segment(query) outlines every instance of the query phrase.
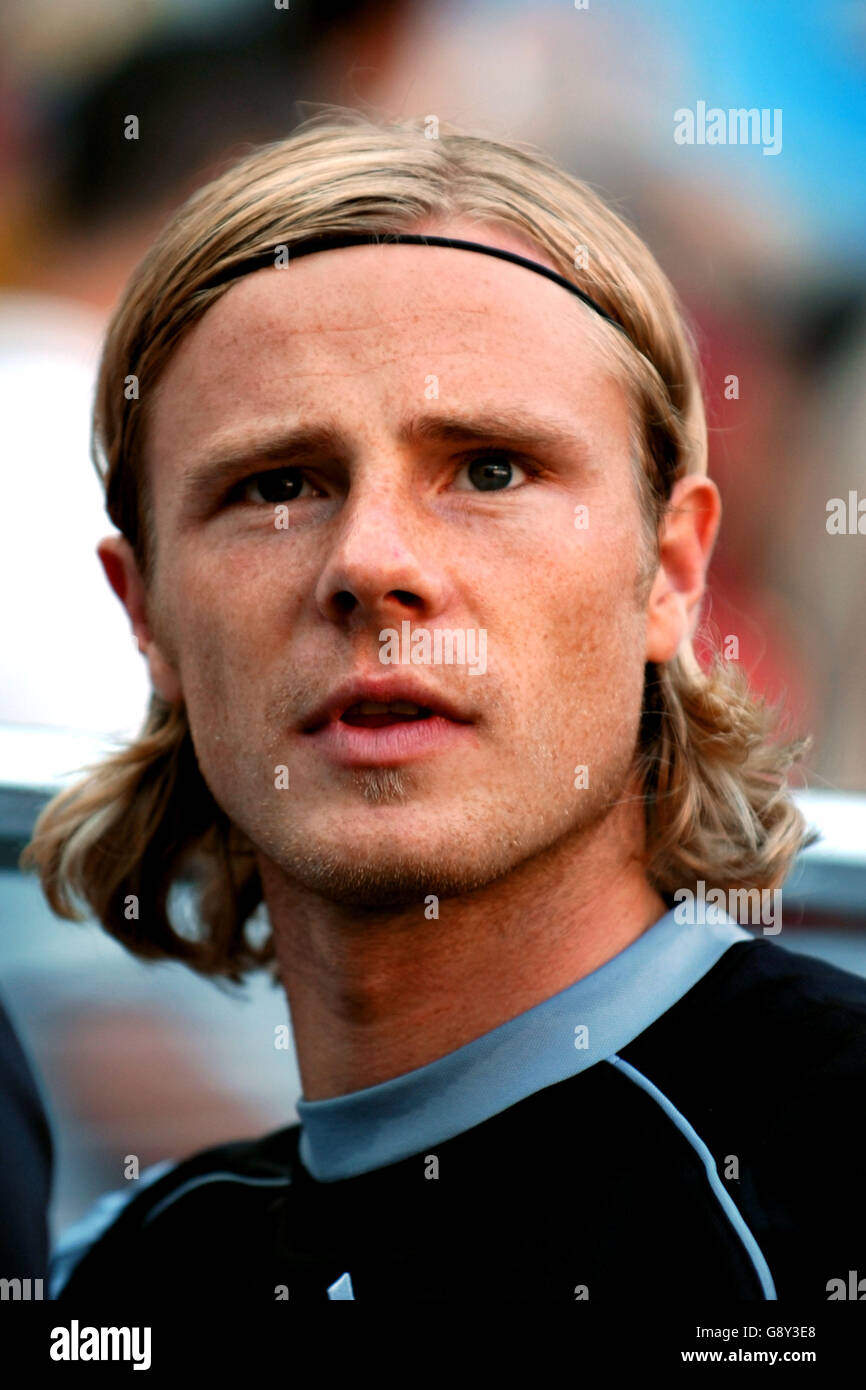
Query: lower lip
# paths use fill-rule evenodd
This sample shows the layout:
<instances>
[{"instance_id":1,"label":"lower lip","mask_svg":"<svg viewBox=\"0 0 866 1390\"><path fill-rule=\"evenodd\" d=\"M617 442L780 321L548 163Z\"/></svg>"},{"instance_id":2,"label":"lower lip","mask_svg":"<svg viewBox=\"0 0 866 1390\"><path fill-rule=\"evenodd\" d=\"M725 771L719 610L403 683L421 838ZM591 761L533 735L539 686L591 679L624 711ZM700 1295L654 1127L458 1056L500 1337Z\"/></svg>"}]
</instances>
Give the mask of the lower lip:
<instances>
[{"instance_id":1,"label":"lower lip","mask_svg":"<svg viewBox=\"0 0 866 1390\"><path fill-rule=\"evenodd\" d=\"M468 723L460 723L441 716L431 716L426 719L371 728L335 721L303 737L333 760L348 766L380 766L394 765L448 750L474 738L474 726Z\"/></svg>"}]
</instances>

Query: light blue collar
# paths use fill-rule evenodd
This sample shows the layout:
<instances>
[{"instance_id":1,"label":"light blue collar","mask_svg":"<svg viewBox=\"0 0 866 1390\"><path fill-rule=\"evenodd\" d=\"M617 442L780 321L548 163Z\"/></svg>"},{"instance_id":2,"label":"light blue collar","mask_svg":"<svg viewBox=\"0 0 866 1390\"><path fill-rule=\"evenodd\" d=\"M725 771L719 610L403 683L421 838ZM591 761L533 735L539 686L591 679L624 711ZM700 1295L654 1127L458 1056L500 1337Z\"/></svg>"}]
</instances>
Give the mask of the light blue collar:
<instances>
[{"instance_id":1,"label":"light blue collar","mask_svg":"<svg viewBox=\"0 0 866 1390\"><path fill-rule=\"evenodd\" d=\"M335 1098L297 1102L301 1125L300 1158L312 1176L323 1183L355 1176L396 1162L464 1132L536 1092L575 1075L621 1050L688 992L735 942L751 939L751 934L729 920L717 925L680 925L671 910L616 956L569 987L447 1055L387 1081Z\"/></svg>"}]
</instances>

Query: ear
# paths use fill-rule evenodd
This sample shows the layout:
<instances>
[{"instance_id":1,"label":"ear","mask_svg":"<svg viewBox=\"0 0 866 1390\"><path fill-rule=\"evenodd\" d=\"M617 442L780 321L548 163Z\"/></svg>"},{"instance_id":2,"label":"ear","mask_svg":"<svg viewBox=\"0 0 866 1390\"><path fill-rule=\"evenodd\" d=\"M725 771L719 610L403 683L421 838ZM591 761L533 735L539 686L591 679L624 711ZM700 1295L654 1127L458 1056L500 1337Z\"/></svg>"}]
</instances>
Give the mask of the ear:
<instances>
[{"instance_id":1,"label":"ear","mask_svg":"<svg viewBox=\"0 0 866 1390\"><path fill-rule=\"evenodd\" d=\"M660 663L671 660L685 640L690 639L697 623L700 602L705 590L707 569L721 518L721 501L715 483L703 476L687 476L675 484L659 538L659 563L648 600L646 661Z\"/></svg>"},{"instance_id":2,"label":"ear","mask_svg":"<svg viewBox=\"0 0 866 1390\"><path fill-rule=\"evenodd\" d=\"M129 542L122 535L113 535L103 539L97 546L97 553L110 584L128 613L133 632L138 641L139 650L144 653L148 663L152 687L157 694L170 704L180 704L183 700L182 686L176 670L154 636L147 612L147 591Z\"/></svg>"}]
</instances>

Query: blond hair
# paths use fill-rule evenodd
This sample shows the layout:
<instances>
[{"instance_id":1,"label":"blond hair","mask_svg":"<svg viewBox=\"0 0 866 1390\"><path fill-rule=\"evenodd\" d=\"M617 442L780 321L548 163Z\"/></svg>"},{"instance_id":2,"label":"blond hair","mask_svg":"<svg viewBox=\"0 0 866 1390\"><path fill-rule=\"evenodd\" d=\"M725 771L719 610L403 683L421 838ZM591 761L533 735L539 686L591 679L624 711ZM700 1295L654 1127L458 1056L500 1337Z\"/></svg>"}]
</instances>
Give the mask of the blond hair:
<instances>
[{"instance_id":1,"label":"blond hair","mask_svg":"<svg viewBox=\"0 0 866 1390\"><path fill-rule=\"evenodd\" d=\"M131 544L146 585L153 579L156 547L143 454L149 400L178 342L229 287L231 269L252 255L319 234L406 231L432 218L499 223L539 248L565 276L602 306L625 329L605 328L603 335L631 396L638 487L647 536L655 543L674 483L686 474L706 472L707 433L694 344L667 278L641 240L593 191L529 145L440 123L435 140L421 118L394 123L327 106L283 140L256 149L192 196L168 223L131 278L107 330L94 411L94 459L106 492L107 512ZM173 957L204 973L234 978L274 957L270 935L256 942L249 926L263 896L253 847L216 804L198 768L185 712L153 695L141 736L100 763L43 809L21 863L38 869L49 905L61 916L81 917L77 898L131 951L145 957ZM776 713L752 696L738 669L716 659L703 673L688 642L670 663L647 667L638 764L646 815L648 876L663 897L698 877L721 889L778 885L808 835L787 787L787 773L806 745L775 742ZM169 891L184 879L195 889L194 933L180 931L169 913ZM127 398L126 383L134 376L142 386L141 400Z\"/></svg>"}]
</instances>

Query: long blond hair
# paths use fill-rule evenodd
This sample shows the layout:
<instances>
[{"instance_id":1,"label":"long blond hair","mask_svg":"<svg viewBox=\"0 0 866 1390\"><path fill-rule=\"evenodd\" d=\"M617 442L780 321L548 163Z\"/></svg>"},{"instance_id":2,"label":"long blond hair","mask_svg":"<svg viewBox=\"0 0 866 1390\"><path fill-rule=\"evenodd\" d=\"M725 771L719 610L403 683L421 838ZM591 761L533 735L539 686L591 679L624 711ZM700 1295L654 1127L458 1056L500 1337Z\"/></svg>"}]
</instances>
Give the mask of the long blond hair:
<instances>
[{"instance_id":1,"label":"long blond hair","mask_svg":"<svg viewBox=\"0 0 866 1390\"><path fill-rule=\"evenodd\" d=\"M193 195L168 223L131 278L107 330L94 411L94 460L105 489L108 515L130 542L146 584L152 579L156 548L143 454L149 400L176 346L229 285L208 283L254 254L322 233L407 231L431 218L475 220L515 230L552 260L562 274L595 299L626 330L606 329L606 345L621 371L632 405L636 473L647 537L653 546L675 482L686 474L706 472L707 433L694 343L667 278L641 240L593 191L528 144L467 131L442 121L432 139L428 120L387 122L359 112L326 106L283 140L258 148ZM185 712L153 695L140 737L101 762L44 808L20 863L38 869L49 905L62 917L82 917L79 902L138 956L178 958L203 973L239 979L245 970L273 959L272 941L249 930L262 893L253 847L216 804L197 765ZM649 879L664 897L698 877L721 889L777 885L808 836L787 786L787 774L806 744L777 742L775 713L751 695L737 667L716 659L702 672L688 642L669 664L648 666L638 758L645 806ZM169 892L185 880L195 893L195 931L180 931L169 913Z\"/></svg>"}]
</instances>

